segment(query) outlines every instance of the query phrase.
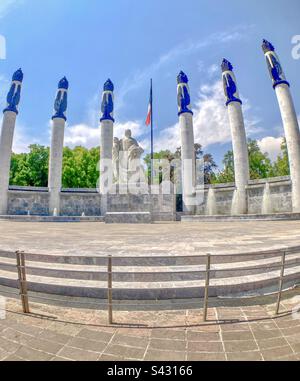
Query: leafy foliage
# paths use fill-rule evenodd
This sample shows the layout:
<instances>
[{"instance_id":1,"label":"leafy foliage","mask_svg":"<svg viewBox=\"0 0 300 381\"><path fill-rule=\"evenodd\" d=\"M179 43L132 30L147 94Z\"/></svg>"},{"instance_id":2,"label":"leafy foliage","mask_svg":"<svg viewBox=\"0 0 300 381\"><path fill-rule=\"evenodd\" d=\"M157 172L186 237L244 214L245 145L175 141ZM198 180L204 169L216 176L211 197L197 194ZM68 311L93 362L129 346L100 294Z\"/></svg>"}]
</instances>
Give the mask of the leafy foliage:
<instances>
[{"instance_id":1,"label":"leafy foliage","mask_svg":"<svg viewBox=\"0 0 300 381\"><path fill-rule=\"evenodd\" d=\"M256 140L249 139L248 142L249 164L250 170L250 179L260 179L279 176L283 175L288 174L288 160L286 150L286 145L282 145L283 154L279 155L275 163L272 163L267 153L263 153L260 149ZM221 183L234 182L235 177L234 170L234 160L232 151L228 151L225 155L223 160L224 168L222 171L215 175L214 182Z\"/></svg>"},{"instance_id":2,"label":"leafy foliage","mask_svg":"<svg viewBox=\"0 0 300 381\"><path fill-rule=\"evenodd\" d=\"M100 151L99 147L93 148L89 150L83 147L79 146L72 149L65 147L63 153L63 168L62 183L64 188L96 188L99 175L99 171L97 170L97 166L100 159Z\"/></svg>"},{"instance_id":3,"label":"leafy foliage","mask_svg":"<svg viewBox=\"0 0 300 381\"><path fill-rule=\"evenodd\" d=\"M80 146L73 148L65 147L63 151L63 165L62 186L65 188L96 188L98 183L99 173L98 165L100 158L100 148L97 147L89 149ZM48 187L48 175L49 147L34 144L29 146L29 153L12 154L10 180L10 185L41 187ZM267 154L262 152L259 147L257 141L249 139L248 143L250 174L251 179L256 179L289 175L289 165L286 141L284 139L281 146L281 152L273 164ZM195 158L199 159L203 158L204 166L204 179L206 184L213 183L223 183L234 182L234 162L233 153L231 150L226 153L223 160L224 170L217 172L217 166L211 154L203 152L201 144L195 144ZM167 159L170 163L175 159L180 159L181 155L181 147L174 152L167 150L158 151L154 155L154 159ZM150 164L151 158L149 154L145 156L144 160L148 168L149 179L150 177ZM174 169L171 168L171 181L174 176Z\"/></svg>"},{"instance_id":4,"label":"leafy foliage","mask_svg":"<svg viewBox=\"0 0 300 381\"><path fill-rule=\"evenodd\" d=\"M281 145L281 153L277 158L277 159L274 164L274 172L276 175L277 176L286 176L290 174L289 162L287 148L286 141L284 138L283 141Z\"/></svg>"},{"instance_id":5,"label":"leafy foliage","mask_svg":"<svg viewBox=\"0 0 300 381\"><path fill-rule=\"evenodd\" d=\"M47 186L48 180L48 170L49 152L49 148L35 144L29 146L30 153L13 154L12 157L11 164L10 183L11 185L43 187Z\"/></svg>"},{"instance_id":6,"label":"leafy foliage","mask_svg":"<svg viewBox=\"0 0 300 381\"><path fill-rule=\"evenodd\" d=\"M100 156L99 148L87 149L83 147L76 147L72 149L65 147L63 151L63 165L62 186L65 188L96 188L99 175L97 168ZM10 185L44 187L48 187L48 174L49 148L38 145L30 145L28 153L14 154L12 156L10 178Z\"/></svg>"}]
</instances>

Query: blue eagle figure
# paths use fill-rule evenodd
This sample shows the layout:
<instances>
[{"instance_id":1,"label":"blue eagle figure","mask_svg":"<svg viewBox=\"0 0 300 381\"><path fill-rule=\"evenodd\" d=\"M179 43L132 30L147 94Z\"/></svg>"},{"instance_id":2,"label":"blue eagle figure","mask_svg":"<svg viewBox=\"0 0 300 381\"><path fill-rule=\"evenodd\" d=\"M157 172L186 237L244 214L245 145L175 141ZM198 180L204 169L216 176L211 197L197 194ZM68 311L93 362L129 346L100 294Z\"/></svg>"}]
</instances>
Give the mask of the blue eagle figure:
<instances>
[{"instance_id":1,"label":"blue eagle figure","mask_svg":"<svg viewBox=\"0 0 300 381\"><path fill-rule=\"evenodd\" d=\"M233 67L231 63L226 59L224 58L221 65L223 76L223 80L224 92L227 99L226 105L227 105L232 102L238 102L242 103L241 100L235 95L238 95L238 91L233 72Z\"/></svg>"},{"instance_id":2,"label":"blue eagle figure","mask_svg":"<svg viewBox=\"0 0 300 381\"><path fill-rule=\"evenodd\" d=\"M56 98L54 106L55 113L54 117L57 118L64 118L65 120L65 113L67 109L67 92L65 92L59 91Z\"/></svg>"},{"instance_id":3,"label":"blue eagle figure","mask_svg":"<svg viewBox=\"0 0 300 381\"><path fill-rule=\"evenodd\" d=\"M280 64L274 55L272 55L272 67L269 62L268 60L268 64L271 76L275 82L278 82L282 80L283 72L282 68Z\"/></svg>"},{"instance_id":4,"label":"blue eagle figure","mask_svg":"<svg viewBox=\"0 0 300 381\"><path fill-rule=\"evenodd\" d=\"M189 106L191 101L189 93L186 87L180 87L178 94L178 104L180 108L181 112L188 112L190 111L188 107Z\"/></svg>"},{"instance_id":5,"label":"blue eagle figure","mask_svg":"<svg viewBox=\"0 0 300 381\"><path fill-rule=\"evenodd\" d=\"M112 92L114 91L114 86L111 80L109 79L105 82L104 87L104 92L101 107L102 116L101 120L110 120L114 121L112 114L114 110L114 105Z\"/></svg>"},{"instance_id":6,"label":"blue eagle figure","mask_svg":"<svg viewBox=\"0 0 300 381\"><path fill-rule=\"evenodd\" d=\"M67 109L68 103L68 98L67 91L62 91L64 90L68 90L69 86L68 79L65 77L60 80L60 81L58 85L58 90L54 105L54 109L55 113L52 119L57 118L61 118L65 120L66 121L67 119L65 114Z\"/></svg>"},{"instance_id":7,"label":"blue eagle figure","mask_svg":"<svg viewBox=\"0 0 300 381\"><path fill-rule=\"evenodd\" d=\"M228 101L238 101L239 99L235 97L235 95L237 92L237 87L235 82L231 76L232 75L226 74L226 79L224 82L225 88L225 92L227 95Z\"/></svg>"},{"instance_id":8,"label":"blue eagle figure","mask_svg":"<svg viewBox=\"0 0 300 381\"><path fill-rule=\"evenodd\" d=\"M187 112L192 113L190 109L191 100L188 88L188 79L187 75L183 72L181 71L178 76L177 79L178 85L178 106L180 111L179 114Z\"/></svg>"},{"instance_id":9,"label":"blue eagle figure","mask_svg":"<svg viewBox=\"0 0 300 381\"><path fill-rule=\"evenodd\" d=\"M19 69L13 74L12 79L12 84L6 98L7 102L7 106L4 111L4 112L9 111L16 112L14 113L18 114L17 106L19 105L21 96L21 84L23 80L23 73L21 69Z\"/></svg>"},{"instance_id":10,"label":"blue eagle figure","mask_svg":"<svg viewBox=\"0 0 300 381\"><path fill-rule=\"evenodd\" d=\"M108 94L105 94L103 98L101 109L103 116L104 119L111 119L111 115L114 109L113 100L112 96L109 92Z\"/></svg>"},{"instance_id":11,"label":"blue eagle figure","mask_svg":"<svg viewBox=\"0 0 300 381\"><path fill-rule=\"evenodd\" d=\"M7 100L8 106L6 110L6 111L10 111L17 112L17 107L20 101L21 93L21 86L14 83L11 86L9 93L8 91Z\"/></svg>"},{"instance_id":12,"label":"blue eagle figure","mask_svg":"<svg viewBox=\"0 0 300 381\"><path fill-rule=\"evenodd\" d=\"M262 47L263 51L266 56L266 59L268 68L271 78L273 82L273 86L274 88L279 84L286 83L289 87L289 81L288 83L286 79L281 65L276 55L274 46L268 41L264 39L263 42Z\"/></svg>"}]
</instances>

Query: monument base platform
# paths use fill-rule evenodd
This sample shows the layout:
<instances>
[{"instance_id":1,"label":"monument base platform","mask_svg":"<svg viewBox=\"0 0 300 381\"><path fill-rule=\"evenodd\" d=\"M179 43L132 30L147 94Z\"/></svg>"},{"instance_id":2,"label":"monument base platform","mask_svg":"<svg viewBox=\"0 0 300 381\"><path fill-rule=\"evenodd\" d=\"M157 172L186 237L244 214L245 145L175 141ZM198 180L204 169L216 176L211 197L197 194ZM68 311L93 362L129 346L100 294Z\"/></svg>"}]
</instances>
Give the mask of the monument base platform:
<instances>
[{"instance_id":1,"label":"monument base platform","mask_svg":"<svg viewBox=\"0 0 300 381\"><path fill-rule=\"evenodd\" d=\"M104 222L104 217L102 216L49 216L27 215L0 215L0 221L6 220L8 221L31 222L51 222L55 223L60 222L64 223L69 222Z\"/></svg>"},{"instance_id":2,"label":"monument base platform","mask_svg":"<svg viewBox=\"0 0 300 381\"><path fill-rule=\"evenodd\" d=\"M295 220L300 220L300 213L294 213L285 213L263 214L256 214L234 215L216 215L212 216L204 215L181 215L179 219L183 222L217 222L240 221L277 221L288 220L286 221Z\"/></svg>"},{"instance_id":3,"label":"monument base platform","mask_svg":"<svg viewBox=\"0 0 300 381\"><path fill-rule=\"evenodd\" d=\"M105 223L110 224L116 223L121 224L148 224L152 223L152 219L151 214L150 212L107 212L105 216Z\"/></svg>"}]
</instances>

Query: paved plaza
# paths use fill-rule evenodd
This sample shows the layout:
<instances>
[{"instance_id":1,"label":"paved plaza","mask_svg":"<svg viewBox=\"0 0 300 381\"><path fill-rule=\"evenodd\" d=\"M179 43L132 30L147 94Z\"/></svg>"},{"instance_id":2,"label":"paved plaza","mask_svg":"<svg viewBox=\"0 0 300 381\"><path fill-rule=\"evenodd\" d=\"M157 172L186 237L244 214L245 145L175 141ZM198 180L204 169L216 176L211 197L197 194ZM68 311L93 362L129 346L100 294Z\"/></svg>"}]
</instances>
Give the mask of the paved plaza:
<instances>
[{"instance_id":1,"label":"paved plaza","mask_svg":"<svg viewBox=\"0 0 300 381\"><path fill-rule=\"evenodd\" d=\"M0 360L38 360L42 361L85 360L159 360L164 361L175 360L300 360L300 323L299 314L295 314L295 307L299 305L299 288L288 292L282 302L279 316L274 316L276 295L246 299L209 299L208 323L203 323L202 300L192 307L193 300L173 300L157 302L157 308L151 308L149 300L149 308L122 308L122 302L114 307L114 325L108 327L106 304L100 308L87 309L79 308L81 300L64 297L60 299L66 303L51 305L33 303L36 299L30 300L31 314L27 315L22 314L20 299L8 299L6 318L0 321ZM1 250L23 250L34 253L95 255L99 254L132 255L170 255L246 252L300 245L300 221L264 221L196 223L160 223L149 225L106 225L102 223L40 223L0 221ZM9 296L0 288L0 294ZM71 299L79 303L72 305Z\"/></svg>"},{"instance_id":2,"label":"paved plaza","mask_svg":"<svg viewBox=\"0 0 300 381\"><path fill-rule=\"evenodd\" d=\"M158 223L147 225L140 224L136 225L108 225L96 222L84 223L43 223L4 221L0 221L0 249L10 251L23 250L33 253L50 253L64 255L72 254L87 255L107 254L124 255L142 255L146 254L157 255L173 255L217 253L240 253L249 251L253 252L271 249L279 249L288 246L296 246L300 244L300 221L244 221L234 222Z\"/></svg>"},{"instance_id":3,"label":"paved plaza","mask_svg":"<svg viewBox=\"0 0 300 381\"><path fill-rule=\"evenodd\" d=\"M75 309L68 309L52 306L32 305L32 315L21 315L19 300L9 300L7 307L9 311L5 320L0 320L0 359L7 361L37 360L41 361L88 360L96 361L115 360L147 360L174 361L189 360L193 361L210 360L300 360L300 318L291 313L299 301L295 294L291 294L282 304L280 317L274 317L274 303L266 303L263 299L250 305L234 306L210 307L209 312L209 322L202 324L202 310L127 312L115 312L114 316L115 326L107 327L107 313L102 311Z\"/></svg>"}]
</instances>

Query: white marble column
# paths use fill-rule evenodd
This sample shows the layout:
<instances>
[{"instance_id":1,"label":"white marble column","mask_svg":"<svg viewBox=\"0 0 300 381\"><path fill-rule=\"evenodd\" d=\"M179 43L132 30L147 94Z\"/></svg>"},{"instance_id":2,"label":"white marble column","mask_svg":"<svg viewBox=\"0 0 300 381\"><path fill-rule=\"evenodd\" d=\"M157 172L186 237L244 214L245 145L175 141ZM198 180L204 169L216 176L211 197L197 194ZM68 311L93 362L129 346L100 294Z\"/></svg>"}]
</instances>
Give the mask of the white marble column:
<instances>
[{"instance_id":1,"label":"white marble column","mask_svg":"<svg viewBox=\"0 0 300 381\"><path fill-rule=\"evenodd\" d=\"M54 114L52 118L52 132L49 165L49 177L48 181L49 195L49 215L53 215L55 214L60 215L60 196L62 185L62 171L63 157L64 135L66 121L67 99L67 93L69 85L67 80L65 77L59 82L54 109Z\"/></svg>"},{"instance_id":2,"label":"white marble column","mask_svg":"<svg viewBox=\"0 0 300 381\"><path fill-rule=\"evenodd\" d=\"M187 76L181 71L177 78L178 88L177 86L179 114L178 112L181 138L181 149L182 171L182 183L183 211L190 214L195 213L196 207L195 182L195 158L194 139L193 118L193 114L191 107L190 95Z\"/></svg>"},{"instance_id":3,"label":"white marble column","mask_svg":"<svg viewBox=\"0 0 300 381\"><path fill-rule=\"evenodd\" d=\"M10 167L13 141L16 119L18 112L18 106L20 99L23 76L21 69L20 69L14 73L10 90L7 96L7 106L4 111L0 140L0 215L5 215L8 211L8 193L10 173Z\"/></svg>"},{"instance_id":4,"label":"white marble column","mask_svg":"<svg viewBox=\"0 0 300 381\"><path fill-rule=\"evenodd\" d=\"M300 136L298 120L290 90L290 85L287 81L274 47L270 42L263 40L263 49L268 67L279 105L286 139L289 159L290 173L292 185L292 200L293 212L300 212Z\"/></svg>"},{"instance_id":5,"label":"white marble column","mask_svg":"<svg viewBox=\"0 0 300 381\"><path fill-rule=\"evenodd\" d=\"M111 188L113 184L113 176L112 153L113 146L114 124L113 112L114 110L114 94L113 96L114 87L113 83L109 79L105 82L103 91L102 100L101 110L102 116L100 120L101 125L100 126L101 143L100 144L100 183L101 205L101 214L105 215L107 206L106 201L106 197Z\"/></svg>"},{"instance_id":6,"label":"white marble column","mask_svg":"<svg viewBox=\"0 0 300 381\"><path fill-rule=\"evenodd\" d=\"M250 177L249 172L249 160L247 142L242 107L242 103L239 97L235 76L233 72L233 68L230 62L224 59L222 63L222 74L226 99L226 104L228 111L229 121L231 130L234 162L235 178L236 192L233 200L232 211L233 214L247 214L248 210L247 199L247 192L246 188Z\"/></svg>"}]
</instances>

